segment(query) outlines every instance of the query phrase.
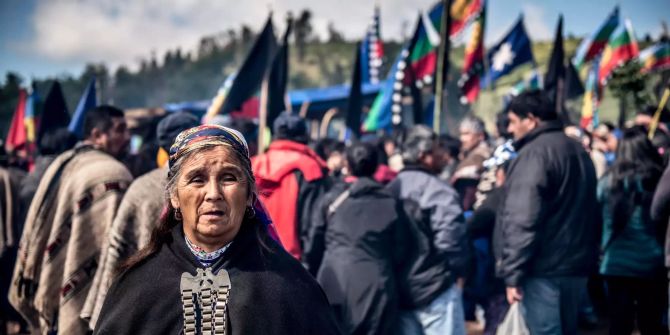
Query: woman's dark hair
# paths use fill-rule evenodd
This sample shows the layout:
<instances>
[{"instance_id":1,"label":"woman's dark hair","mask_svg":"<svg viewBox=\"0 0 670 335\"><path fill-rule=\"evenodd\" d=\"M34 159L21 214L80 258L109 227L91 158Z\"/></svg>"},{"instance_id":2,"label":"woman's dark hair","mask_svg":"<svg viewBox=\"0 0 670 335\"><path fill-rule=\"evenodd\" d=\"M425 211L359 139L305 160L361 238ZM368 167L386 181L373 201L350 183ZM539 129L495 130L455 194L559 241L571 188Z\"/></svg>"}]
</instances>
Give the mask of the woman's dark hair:
<instances>
[{"instance_id":1,"label":"woman's dark hair","mask_svg":"<svg viewBox=\"0 0 670 335\"><path fill-rule=\"evenodd\" d=\"M461 148L461 144L460 140L450 135L446 134L442 134L438 136L439 146L443 149L447 151L452 158L458 158Z\"/></svg>"},{"instance_id":2,"label":"woman's dark hair","mask_svg":"<svg viewBox=\"0 0 670 335\"><path fill-rule=\"evenodd\" d=\"M345 145L344 143L331 138L325 138L316 142L314 149L318 156L325 161L329 158L332 153L337 152L344 153L345 149Z\"/></svg>"},{"instance_id":3,"label":"woman's dark hair","mask_svg":"<svg viewBox=\"0 0 670 335\"><path fill-rule=\"evenodd\" d=\"M615 160L610 170L611 178L611 188L609 196L609 203L613 221L613 232L621 232L630 218L635 207L641 205L649 207L654 191L663 172L663 160L648 138L644 127L636 126L624 130L622 138L618 143Z\"/></svg>"},{"instance_id":4,"label":"woman's dark hair","mask_svg":"<svg viewBox=\"0 0 670 335\"><path fill-rule=\"evenodd\" d=\"M508 106L508 111L515 114L521 119L528 118L531 114L543 121L550 121L558 119L554 104L545 92L540 90L529 90L531 91L526 91L513 98Z\"/></svg>"},{"instance_id":5,"label":"woman's dark hair","mask_svg":"<svg viewBox=\"0 0 670 335\"><path fill-rule=\"evenodd\" d=\"M372 144L366 143L355 143L346 149L346 160L348 164L350 172L353 176L360 177L372 177L378 168L378 157L376 148Z\"/></svg>"},{"instance_id":6,"label":"woman's dark hair","mask_svg":"<svg viewBox=\"0 0 670 335\"><path fill-rule=\"evenodd\" d=\"M181 173L182 165L191 157L210 149L217 145L209 145L193 151L178 159L176 163L170 167L168 174L168 181L165 190L165 204L157 225L152 231L148 245L138 251L119 266L117 273L121 273L138 265L159 251L163 245L172 241L171 230L181 222L175 218L175 208L171 205L170 197L176 190L177 181ZM261 246L268 250L271 250L264 241L267 237L267 233L265 225L254 215L246 211L242 225L252 225ZM257 196L255 181L249 164L241 163L248 159L235 150L231 150L243 168L247 181L248 192L252 199L252 203L255 203Z\"/></svg>"}]
</instances>

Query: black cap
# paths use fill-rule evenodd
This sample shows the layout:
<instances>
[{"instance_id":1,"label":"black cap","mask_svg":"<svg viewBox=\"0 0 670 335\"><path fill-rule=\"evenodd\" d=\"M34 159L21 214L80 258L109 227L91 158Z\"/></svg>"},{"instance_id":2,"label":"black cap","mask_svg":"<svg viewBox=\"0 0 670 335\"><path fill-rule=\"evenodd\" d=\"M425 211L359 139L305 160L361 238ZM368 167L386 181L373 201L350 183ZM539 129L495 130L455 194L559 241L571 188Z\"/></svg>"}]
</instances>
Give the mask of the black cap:
<instances>
[{"instance_id":1,"label":"black cap","mask_svg":"<svg viewBox=\"0 0 670 335\"><path fill-rule=\"evenodd\" d=\"M169 152L170 148L178 134L187 129L189 129L200 125L198 118L192 114L187 112L174 112L165 117L158 123L156 133L157 131L157 140L160 147Z\"/></svg>"},{"instance_id":2,"label":"black cap","mask_svg":"<svg viewBox=\"0 0 670 335\"><path fill-rule=\"evenodd\" d=\"M302 119L299 115L284 111L276 118L273 124L273 134L276 139L284 139L296 141L305 143L307 140L307 125L304 119Z\"/></svg>"}]
</instances>

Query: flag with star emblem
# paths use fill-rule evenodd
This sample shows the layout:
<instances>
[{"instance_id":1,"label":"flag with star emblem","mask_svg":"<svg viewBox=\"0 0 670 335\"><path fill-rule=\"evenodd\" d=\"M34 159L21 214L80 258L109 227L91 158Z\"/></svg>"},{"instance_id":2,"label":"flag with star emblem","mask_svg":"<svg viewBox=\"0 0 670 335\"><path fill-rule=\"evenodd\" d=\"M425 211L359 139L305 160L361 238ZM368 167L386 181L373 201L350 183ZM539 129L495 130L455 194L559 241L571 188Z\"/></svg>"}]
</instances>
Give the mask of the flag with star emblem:
<instances>
[{"instance_id":1,"label":"flag with star emblem","mask_svg":"<svg viewBox=\"0 0 670 335\"><path fill-rule=\"evenodd\" d=\"M534 63L534 60L531 48L531 43L523 23L523 16L521 16L515 25L503 39L488 52L487 56L489 67L487 73L482 82L482 86L488 86L517 67L528 62Z\"/></svg>"}]
</instances>

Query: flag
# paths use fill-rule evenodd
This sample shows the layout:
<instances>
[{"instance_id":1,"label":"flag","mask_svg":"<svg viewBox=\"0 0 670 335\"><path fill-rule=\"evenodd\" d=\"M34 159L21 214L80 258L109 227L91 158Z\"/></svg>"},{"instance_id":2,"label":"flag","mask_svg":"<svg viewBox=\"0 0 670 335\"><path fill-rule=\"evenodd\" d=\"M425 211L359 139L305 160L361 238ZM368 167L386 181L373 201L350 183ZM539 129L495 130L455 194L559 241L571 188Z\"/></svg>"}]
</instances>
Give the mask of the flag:
<instances>
[{"instance_id":1,"label":"flag","mask_svg":"<svg viewBox=\"0 0 670 335\"><path fill-rule=\"evenodd\" d=\"M36 137L36 121L35 112L37 108L38 100L37 92L34 87L28 95L26 102L24 119L24 123L26 134L26 141L30 143L35 143Z\"/></svg>"},{"instance_id":2,"label":"flag","mask_svg":"<svg viewBox=\"0 0 670 335\"><path fill-rule=\"evenodd\" d=\"M450 13L452 18L450 30L450 35L452 39L463 31L470 21L479 20L480 13L485 5L485 0L454 0L452 4Z\"/></svg>"},{"instance_id":3,"label":"flag","mask_svg":"<svg viewBox=\"0 0 670 335\"><path fill-rule=\"evenodd\" d=\"M72 118L69 124L68 129L72 134L76 135L79 139L83 139L84 135L84 129L85 115L88 110L97 107L96 91L95 82L95 77L90 79L90 80L83 94L80 99L76 109Z\"/></svg>"},{"instance_id":4,"label":"flag","mask_svg":"<svg viewBox=\"0 0 670 335\"><path fill-rule=\"evenodd\" d=\"M565 89L564 87L565 98L570 99L575 98L584 94L585 90L583 85L579 77L577 70L572 62L567 62L566 70Z\"/></svg>"},{"instance_id":5,"label":"flag","mask_svg":"<svg viewBox=\"0 0 670 335\"><path fill-rule=\"evenodd\" d=\"M591 65L586 82L585 92L583 98L582 114L581 115L580 126L585 129L592 127L593 129L599 124L598 114L598 110L600 102L601 90L598 80L599 74L599 59L597 56Z\"/></svg>"},{"instance_id":6,"label":"flag","mask_svg":"<svg viewBox=\"0 0 670 335\"><path fill-rule=\"evenodd\" d=\"M406 46L396 58L390 71L373 103L370 108L363 125L363 130L367 132L390 128L392 124L399 124L402 122L400 101L402 97L400 93L403 87L402 82L406 76L404 71L407 66L406 60L409 56L409 51Z\"/></svg>"},{"instance_id":7,"label":"flag","mask_svg":"<svg viewBox=\"0 0 670 335\"><path fill-rule=\"evenodd\" d=\"M362 60L361 64L362 68L362 81L366 83L379 83L380 71L383 61L384 52L383 45L380 34L380 11L379 6L375 6L373 18L373 21L368 28L363 42L360 49L362 54Z\"/></svg>"},{"instance_id":8,"label":"flag","mask_svg":"<svg viewBox=\"0 0 670 335\"><path fill-rule=\"evenodd\" d=\"M218 114L228 114L235 110L239 110L243 103L257 92L265 75L275 53L277 43L275 37L272 24L272 19L270 16L266 22L264 28L257 38L247 57L238 71L227 94L223 100L222 107L218 110L211 109L211 113L208 117Z\"/></svg>"},{"instance_id":9,"label":"flag","mask_svg":"<svg viewBox=\"0 0 670 335\"><path fill-rule=\"evenodd\" d=\"M233 83L237 73L234 72L228 75L222 84L217 91L217 93L210 104L207 110L206 114L205 119L209 119L214 116L218 114L222 107L226 97L228 94Z\"/></svg>"},{"instance_id":10,"label":"flag","mask_svg":"<svg viewBox=\"0 0 670 335\"><path fill-rule=\"evenodd\" d=\"M480 78L484 70L484 37L486 14L486 4L483 3L479 14L473 25L470 41L467 45L465 50L464 63L461 76L458 83L461 90L461 103L473 103L477 98L480 88Z\"/></svg>"},{"instance_id":11,"label":"flag","mask_svg":"<svg viewBox=\"0 0 670 335\"><path fill-rule=\"evenodd\" d=\"M279 48L272 62L268 79L268 93L267 116L267 125L272 125L277 116L286 109L285 98L286 100L286 91L289 74L289 43L288 39L292 30L292 18L287 19L287 27L282 39L282 44Z\"/></svg>"},{"instance_id":12,"label":"flag","mask_svg":"<svg viewBox=\"0 0 670 335\"><path fill-rule=\"evenodd\" d=\"M563 16L560 14L556 32L553 48L544 82L545 90L552 92L552 96L556 99L558 81L565 79L566 71L564 63L565 53L563 43Z\"/></svg>"},{"instance_id":13,"label":"flag","mask_svg":"<svg viewBox=\"0 0 670 335\"><path fill-rule=\"evenodd\" d=\"M536 90L543 89L543 85L542 78L539 73L539 71L535 68L533 68L529 75L515 84L510 90L507 95L510 96L516 96L520 94L525 91L532 90Z\"/></svg>"},{"instance_id":14,"label":"flag","mask_svg":"<svg viewBox=\"0 0 670 335\"><path fill-rule=\"evenodd\" d=\"M435 29L439 29L440 25L443 6L442 1L432 8L428 14L424 13L421 20L421 25L418 26L418 31L416 32L417 38L410 52L410 57L409 61L417 78L426 82L430 82L435 71L437 58L436 50L440 42L439 32Z\"/></svg>"},{"instance_id":15,"label":"flag","mask_svg":"<svg viewBox=\"0 0 670 335\"><path fill-rule=\"evenodd\" d=\"M26 130L24 121L27 98L27 93L24 88L19 91L18 101L5 142L5 147L7 151L13 151L14 149L26 144L27 138Z\"/></svg>"},{"instance_id":16,"label":"flag","mask_svg":"<svg viewBox=\"0 0 670 335\"><path fill-rule=\"evenodd\" d=\"M55 129L67 127L70 121L70 115L65 101L60 83L58 81L54 81L46 97L42 113L40 117L40 121L38 126L37 139L38 144L43 135Z\"/></svg>"},{"instance_id":17,"label":"flag","mask_svg":"<svg viewBox=\"0 0 670 335\"><path fill-rule=\"evenodd\" d=\"M435 72L437 57L437 48L441 41L439 34L439 30L441 26L442 12L445 4L441 1L432 7L428 13L423 13L422 24L418 32L418 37L416 42L410 50L410 57L409 61L417 78L423 82L430 83ZM457 36L462 32L469 22L477 18L482 8L484 0L453 0L450 13L451 19L449 34L452 39Z\"/></svg>"},{"instance_id":18,"label":"flag","mask_svg":"<svg viewBox=\"0 0 670 335\"><path fill-rule=\"evenodd\" d=\"M351 132L356 138L360 137L362 108L363 104L363 99L361 86L362 76L362 63L363 61L359 49L362 43L358 43L355 54L355 60L353 64L353 68L350 92L348 99L346 112L345 123Z\"/></svg>"},{"instance_id":19,"label":"flag","mask_svg":"<svg viewBox=\"0 0 670 335\"><path fill-rule=\"evenodd\" d=\"M483 85L493 84L499 78L509 73L515 68L520 65L530 62L534 63L530 40L526 32L523 22L523 17L520 17L515 25L501 41L488 52L487 57L489 66Z\"/></svg>"},{"instance_id":20,"label":"flag","mask_svg":"<svg viewBox=\"0 0 670 335\"><path fill-rule=\"evenodd\" d=\"M580 44L572 61L577 69L580 69L583 64L591 60L601 53L601 52L605 47L611 35L620 23L619 12L618 5L614 9L606 19L590 37L584 39Z\"/></svg>"},{"instance_id":21,"label":"flag","mask_svg":"<svg viewBox=\"0 0 670 335\"><path fill-rule=\"evenodd\" d=\"M670 42L666 41L663 41L651 46L640 52L639 57L640 61L642 65L642 72L644 73L654 71L670 69Z\"/></svg>"},{"instance_id":22,"label":"flag","mask_svg":"<svg viewBox=\"0 0 670 335\"><path fill-rule=\"evenodd\" d=\"M599 78L599 84L604 85L611 75L615 68L632 59L638 56L639 52L638 46L632 30L632 26L629 20L626 20L624 24L619 26L611 36L604 50L600 61Z\"/></svg>"}]
</instances>

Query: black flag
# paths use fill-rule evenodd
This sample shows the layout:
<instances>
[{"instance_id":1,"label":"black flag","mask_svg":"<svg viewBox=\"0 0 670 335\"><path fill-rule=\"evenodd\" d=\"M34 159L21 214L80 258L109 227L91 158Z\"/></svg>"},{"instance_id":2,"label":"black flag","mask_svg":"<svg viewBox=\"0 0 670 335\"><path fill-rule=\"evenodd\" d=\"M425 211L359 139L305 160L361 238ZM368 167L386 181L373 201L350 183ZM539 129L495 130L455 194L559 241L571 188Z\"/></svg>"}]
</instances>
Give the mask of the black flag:
<instances>
[{"instance_id":1,"label":"black flag","mask_svg":"<svg viewBox=\"0 0 670 335\"><path fill-rule=\"evenodd\" d=\"M584 95L585 91L583 84L580 79L577 71L572 62L568 61L568 64L566 69L565 90L565 99L571 99Z\"/></svg>"},{"instance_id":2,"label":"black flag","mask_svg":"<svg viewBox=\"0 0 670 335\"><path fill-rule=\"evenodd\" d=\"M45 100L36 136L36 142L39 146L40 141L44 134L59 128L67 128L70 122L70 116L63 94L60 83L58 81L54 81Z\"/></svg>"},{"instance_id":3,"label":"black flag","mask_svg":"<svg viewBox=\"0 0 670 335\"><path fill-rule=\"evenodd\" d=\"M363 98L361 86L362 79L361 68L361 44L360 42L356 44L355 55L355 60L353 64L353 69L350 93L347 104L346 117L346 125L351 131L356 138L360 137L362 108L363 104Z\"/></svg>"},{"instance_id":4,"label":"black flag","mask_svg":"<svg viewBox=\"0 0 670 335\"><path fill-rule=\"evenodd\" d=\"M234 81L219 113L222 114L227 114L235 110L239 110L242 104L257 92L266 74L269 65L276 50L277 44L273 29L271 15L265 25L236 75Z\"/></svg>"},{"instance_id":5,"label":"black flag","mask_svg":"<svg viewBox=\"0 0 670 335\"><path fill-rule=\"evenodd\" d=\"M289 48L288 39L292 30L292 19L290 16L287 20L287 27L282 39L282 43L273 60L268 80L268 93L267 124L271 126L278 115L285 110L285 100L289 69Z\"/></svg>"},{"instance_id":6,"label":"black flag","mask_svg":"<svg viewBox=\"0 0 670 335\"><path fill-rule=\"evenodd\" d=\"M563 25L563 16L560 14L556 32L553 49L544 81L545 89L554 96L558 83L559 79L564 79L566 72L564 62L565 55L564 53L562 29Z\"/></svg>"}]
</instances>

